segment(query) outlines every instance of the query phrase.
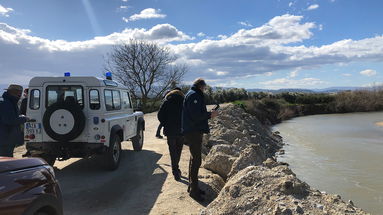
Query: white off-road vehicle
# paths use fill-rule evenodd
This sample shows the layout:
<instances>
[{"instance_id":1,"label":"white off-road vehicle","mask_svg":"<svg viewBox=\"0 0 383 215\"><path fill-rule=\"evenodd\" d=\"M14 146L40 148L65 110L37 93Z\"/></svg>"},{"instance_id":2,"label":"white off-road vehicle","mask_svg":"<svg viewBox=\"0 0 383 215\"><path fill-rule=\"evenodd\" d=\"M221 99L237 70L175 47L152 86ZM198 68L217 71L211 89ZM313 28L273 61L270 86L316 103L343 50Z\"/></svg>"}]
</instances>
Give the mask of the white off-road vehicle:
<instances>
[{"instance_id":1,"label":"white off-road vehicle","mask_svg":"<svg viewBox=\"0 0 383 215\"><path fill-rule=\"evenodd\" d=\"M27 141L27 156L42 157L52 166L56 159L63 160L75 157L81 157L85 158L95 154L103 154L106 160L107 168L113 170L118 167L121 157L121 141L132 140L134 151L141 151L143 146L145 123L142 112L134 112L128 88L112 80L110 76L105 79L93 77L71 77L69 73L62 77L34 77L29 84L29 94L27 115L30 121L25 124L25 137Z\"/></svg>"}]
</instances>

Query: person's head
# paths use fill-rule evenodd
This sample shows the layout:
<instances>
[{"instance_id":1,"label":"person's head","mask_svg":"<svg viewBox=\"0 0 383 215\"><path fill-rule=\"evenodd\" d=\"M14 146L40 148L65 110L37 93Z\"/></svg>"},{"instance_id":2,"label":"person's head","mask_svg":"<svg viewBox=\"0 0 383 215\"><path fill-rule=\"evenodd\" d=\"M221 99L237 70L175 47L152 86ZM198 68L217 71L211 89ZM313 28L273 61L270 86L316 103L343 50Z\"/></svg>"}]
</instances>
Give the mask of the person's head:
<instances>
[{"instance_id":1,"label":"person's head","mask_svg":"<svg viewBox=\"0 0 383 215\"><path fill-rule=\"evenodd\" d=\"M182 89L178 87L174 87L176 88L173 88L173 90L177 90L182 91Z\"/></svg>"},{"instance_id":2,"label":"person's head","mask_svg":"<svg viewBox=\"0 0 383 215\"><path fill-rule=\"evenodd\" d=\"M193 83L193 87L194 86L202 91L203 91L205 90L207 85L206 84L205 80L201 78L196 79Z\"/></svg>"},{"instance_id":3,"label":"person's head","mask_svg":"<svg viewBox=\"0 0 383 215\"><path fill-rule=\"evenodd\" d=\"M14 84L10 84L12 85L8 85L10 86L6 89L8 94L17 98L18 99L20 99L21 95L22 97L23 88L22 86Z\"/></svg>"},{"instance_id":4,"label":"person's head","mask_svg":"<svg viewBox=\"0 0 383 215\"><path fill-rule=\"evenodd\" d=\"M26 88L24 90L24 97L27 98L28 96L29 90L30 89Z\"/></svg>"}]
</instances>

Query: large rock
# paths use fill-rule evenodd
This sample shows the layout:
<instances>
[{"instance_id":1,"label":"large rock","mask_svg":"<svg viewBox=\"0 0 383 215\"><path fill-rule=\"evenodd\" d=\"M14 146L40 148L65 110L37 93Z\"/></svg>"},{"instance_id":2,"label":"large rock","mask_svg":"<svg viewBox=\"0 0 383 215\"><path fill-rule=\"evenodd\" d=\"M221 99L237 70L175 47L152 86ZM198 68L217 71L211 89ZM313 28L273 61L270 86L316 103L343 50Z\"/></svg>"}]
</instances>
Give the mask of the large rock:
<instances>
[{"instance_id":1,"label":"large rock","mask_svg":"<svg viewBox=\"0 0 383 215\"><path fill-rule=\"evenodd\" d=\"M215 145L206 157L204 163L204 168L210 170L215 173L219 174L222 178L226 179L231 169L234 162L237 158L239 153L240 152L236 151L234 147L230 145Z\"/></svg>"},{"instance_id":2,"label":"large rock","mask_svg":"<svg viewBox=\"0 0 383 215\"><path fill-rule=\"evenodd\" d=\"M229 174L229 178L230 177L234 175L241 170L249 166L259 165L261 164L267 159L266 154L263 148L259 145L251 145L246 148L246 149L242 151L238 159L233 163L232 168Z\"/></svg>"},{"instance_id":3,"label":"large rock","mask_svg":"<svg viewBox=\"0 0 383 215\"><path fill-rule=\"evenodd\" d=\"M227 215L248 214L276 215L289 214L332 214L336 215L353 214L361 215L368 214L351 204L347 204L338 196L323 194L312 189L305 183L296 178L292 172L288 170L287 166L283 166L270 169L263 166L252 166L245 168L229 179L217 198L201 213L207 215L223 214Z\"/></svg>"}]
</instances>

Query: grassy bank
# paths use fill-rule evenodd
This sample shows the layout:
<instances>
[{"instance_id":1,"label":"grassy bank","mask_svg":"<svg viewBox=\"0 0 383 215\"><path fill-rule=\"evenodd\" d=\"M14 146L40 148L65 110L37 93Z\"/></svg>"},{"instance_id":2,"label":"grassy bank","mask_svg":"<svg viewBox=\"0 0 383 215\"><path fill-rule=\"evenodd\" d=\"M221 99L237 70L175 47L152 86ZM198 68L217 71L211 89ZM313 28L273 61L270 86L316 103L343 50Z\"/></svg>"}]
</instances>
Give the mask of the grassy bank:
<instances>
[{"instance_id":1,"label":"grassy bank","mask_svg":"<svg viewBox=\"0 0 383 215\"><path fill-rule=\"evenodd\" d=\"M256 115L259 120L263 123L269 125L277 124L284 120L299 116L319 114L342 113L360 112L383 111L383 89L379 88L379 89L370 90L350 91L342 92L334 94L326 94L322 93L318 94L309 93L284 93L273 95L269 95L263 98L259 99L254 98L245 100L234 101L233 103L240 106L250 113Z\"/></svg>"}]
</instances>

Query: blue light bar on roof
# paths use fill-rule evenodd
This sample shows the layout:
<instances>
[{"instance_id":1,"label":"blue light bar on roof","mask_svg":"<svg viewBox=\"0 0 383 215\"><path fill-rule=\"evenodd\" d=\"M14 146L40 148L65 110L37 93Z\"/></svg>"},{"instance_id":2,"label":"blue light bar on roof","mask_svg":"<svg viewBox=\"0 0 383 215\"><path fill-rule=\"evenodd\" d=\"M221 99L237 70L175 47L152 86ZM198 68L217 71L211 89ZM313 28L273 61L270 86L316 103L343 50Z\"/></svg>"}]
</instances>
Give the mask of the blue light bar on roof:
<instances>
[{"instance_id":1,"label":"blue light bar on roof","mask_svg":"<svg viewBox=\"0 0 383 215\"><path fill-rule=\"evenodd\" d=\"M70 77L71 76L70 72L65 72L64 75L66 77Z\"/></svg>"}]
</instances>

